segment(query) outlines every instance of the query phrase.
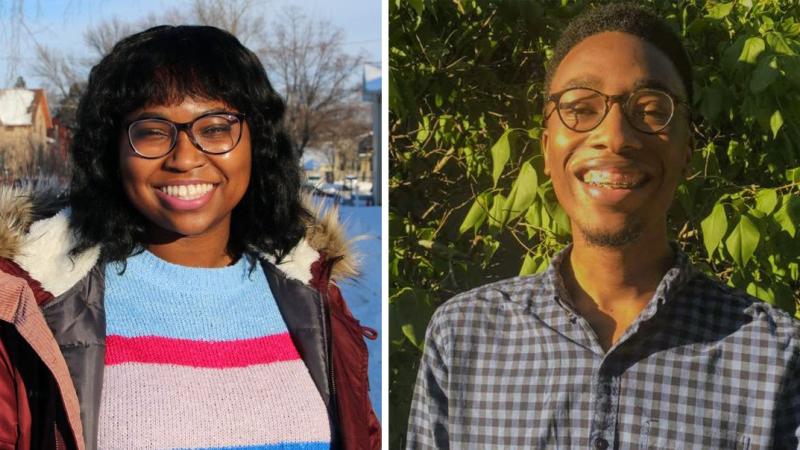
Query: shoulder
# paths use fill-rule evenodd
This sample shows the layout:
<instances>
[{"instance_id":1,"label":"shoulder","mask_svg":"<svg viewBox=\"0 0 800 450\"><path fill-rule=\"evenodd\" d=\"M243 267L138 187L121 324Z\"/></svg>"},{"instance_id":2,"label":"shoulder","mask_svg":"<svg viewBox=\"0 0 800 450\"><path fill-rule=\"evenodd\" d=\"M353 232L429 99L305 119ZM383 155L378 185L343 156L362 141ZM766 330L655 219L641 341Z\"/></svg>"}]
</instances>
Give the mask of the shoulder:
<instances>
[{"instance_id":1,"label":"shoulder","mask_svg":"<svg viewBox=\"0 0 800 450\"><path fill-rule=\"evenodd\" d=\"M771 343L796 353L800 350L800 322L787 311L748 294L743 290L726 285L704 274L697 274L686 287L682 293L694 313L704 315L711 326L723 326L727 324L737 324L739 328L751 334L755 342L763 343ZM796 301L790 298L781 301Z\"/></svg>"},{"instance_id":2,"label":"shoulder","mask_svg":"<svg viewBox=\"0 0 800 450\"><path fill-rule=\"evenodd\" d=\"M331 281L335 282L357 277L359 273L359 256L353 248L353 239L348 239L346 232L339 218L338 208L332 207L326 209L318 204L312 204L310 199L306 199L306 206L311 213L311 217L308 221L306 235L298 242L296 246L281 259L277 259L272 255L263 254L257 255L263 260L271 264L284 276L320 290Z\"/></svg>"},{"instance_id":3,"label":"shoulder","mask_svg":"<svg viewBox=\"0 0 800 450\"><path fill-rule=\"evenodd\" d=\"M521 313L541 296L549 292L543 274L515 277L487 284L459 294L451 298L438 307L432 316L429 326L429 333L433 335L470 333L490 327L502 326L516 321Z\"/></svg>"},{"instance_id":4,"label":"shoulder","mask_svg":"<svg viewBox=\"0 0 800 450\"><path fill-rule=\"evenodd\" d=\"M436 314L442 316L446 316L472 310L489 310L504 306L526 306L531 299L545 291L543 275L520 276L489 283L459 294L446 301L438 308Z\"/></svg>"}]
</instances>

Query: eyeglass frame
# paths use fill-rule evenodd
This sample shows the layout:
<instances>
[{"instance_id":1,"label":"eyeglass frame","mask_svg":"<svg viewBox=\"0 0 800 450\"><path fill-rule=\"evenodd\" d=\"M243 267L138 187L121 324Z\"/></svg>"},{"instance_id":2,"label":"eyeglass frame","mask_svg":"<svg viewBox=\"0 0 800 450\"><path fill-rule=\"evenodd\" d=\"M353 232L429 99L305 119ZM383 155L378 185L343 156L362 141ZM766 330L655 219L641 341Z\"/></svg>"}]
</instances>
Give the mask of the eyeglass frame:
<instances>
[{"instance_id":1,"label":"eyeglass frame","mask_svg":"<svg viewBox=\"0 0 800 450\"><path fill-rule=\"evenodd\" d=\"M647 134L657 134L663 131L671 124L678 106L681 105L688 109L690 104L669 91L653 88L641 88L624 94L608 95L594 88L583 86L573 86L551 94L545 99L545 106L551 102L555 103L554 109L545 115L544 119L548 120L555 110L560 120L565 127L574 132L581 133L589 132L597 128L605 119L610 111L612 100L619 103L626 121L635 129L640 132ZM566 123L561 114L558 104L562 95L567 92L576 89L588 90L600 95L604 99L605 109L602 118L592 127L586 130L575 130ZM633 123L628 115L626 106L631 97L635 94L648 91L655 92L666 95L672 103L672 111L664 126L656 130L650 131L642 130Z\"/></svg>"},{"instance_id":2,"label":"eyeglass frame","mask_svg":"<svg viewBox=\"0 0 800 450\"><path fill-rule=\"evenodd\" d=\"M181 123L158 117L142 118L131 121L127 125L127 133L128 142L132 150L140 157L147 159L157 159L168 155L173 151L177 144L180 131L184 131L193 145L203 153L211 155L224 155L234 150L238 145L241 140L246 116L244 113L224 111L211 111L203 114L188 122ZM203 148L197 141L192 131L192 127L197 121L210 116L224 116L226 115L236 117L240 124L239 136L231 148L222 152L211 152ZM164 153L158 156L147 156L140 153L133 144L133 140L131 136L131 132L134 125L140 122L153 120L167 123L175 130L174 137L169 149Z\"/></svg>"}]
</instances>

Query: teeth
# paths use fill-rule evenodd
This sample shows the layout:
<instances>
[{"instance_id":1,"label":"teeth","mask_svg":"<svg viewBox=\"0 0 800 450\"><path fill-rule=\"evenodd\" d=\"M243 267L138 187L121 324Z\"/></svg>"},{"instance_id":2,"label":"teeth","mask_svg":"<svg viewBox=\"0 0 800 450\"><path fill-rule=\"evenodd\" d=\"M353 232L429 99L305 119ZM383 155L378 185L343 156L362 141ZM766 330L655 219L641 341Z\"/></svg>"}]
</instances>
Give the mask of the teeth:
<instances>
[{"instance_id":1,"label":"teeth","mask_svg":"<svg viewBox=\"0 0 800 450\"><path fill-rule=\"evenodd\" d=\"M213 185L207 183L205 184L182 185L176 186L164 186L158 189L170 196L185 200L192 200L201 197L213 189Z\"/></svg>"},{"instance_id":2,"label":"teeth","mask_svg":"<svg viewBox=\"0 0 800 450\"><path fill-rule=\"evenodd\" d=\"M591 185L615 189L628 189L633 188L641 184L645 178L640 174L631 174L598 170L590 170L583 174L582 181Z\"/></svg>"}]
</instances>

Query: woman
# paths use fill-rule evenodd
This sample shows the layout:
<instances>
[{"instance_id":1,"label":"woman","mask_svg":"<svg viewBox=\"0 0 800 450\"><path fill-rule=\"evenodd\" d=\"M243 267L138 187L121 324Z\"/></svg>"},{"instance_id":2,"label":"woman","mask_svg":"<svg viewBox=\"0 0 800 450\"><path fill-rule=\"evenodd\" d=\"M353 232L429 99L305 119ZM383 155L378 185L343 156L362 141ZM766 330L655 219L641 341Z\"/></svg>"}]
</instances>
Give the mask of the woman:
<instances>
[{"instance_id":1,"label":"woman","mask_svg":"<svg viewBox=\"0 0 800 450\"><path fill-rule=\"evenodd\" d=\"M211 27L161 26L124 38L91 72L85 95L81 98L72 150L74 166L67 207L5 191L0 199L0 387L0 449L11 448L194 448L379 449L381 432L367 395L367 355L363 336L374 338L374 331L358 325L331 280L352 273L352 262L332 215L315 220L301 203L299 162L280 124L284 108L256 56L229 34Z\"/></svg>"}]
</instances>

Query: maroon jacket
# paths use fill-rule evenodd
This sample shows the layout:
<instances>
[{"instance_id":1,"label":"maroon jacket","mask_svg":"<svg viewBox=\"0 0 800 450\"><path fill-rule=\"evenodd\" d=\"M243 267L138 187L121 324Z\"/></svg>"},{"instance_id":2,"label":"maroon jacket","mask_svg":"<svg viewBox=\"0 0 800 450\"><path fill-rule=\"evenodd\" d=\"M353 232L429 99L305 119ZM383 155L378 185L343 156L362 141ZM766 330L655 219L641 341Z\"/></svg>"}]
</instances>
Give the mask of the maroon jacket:
<instances>
[{"instance_id":1,"label":"maroon jacket","mask_svg":"<svg viewBox=\"0 0 800 450\"><path fill-rule=\"evenodd\" d=\"M105 352L104 269L97 261L98 252L88 252L72 259L62 255L49 254L54 247L64 247L66 215L60 214L29 226L31 221L18 220L17 244L9 245L0 223L0 449L61 449L92 450L96 449L97 427ZM333 425L333 448L351 450L376 450L380 448L380 426L368 397L367 352L364 337L375 339L376 331L360 325L350 312L332 278L352 273L348 256L341 253L346 246L339 240L340 230L325 229L337 225L329 218L320 221L283 264L276 265L265 259L261 264L293 340L327 406ZM71 266L54 271L54 262L71 261ZM4 212L0 193L0 218Z\"/></svg>"}]
</instances>

